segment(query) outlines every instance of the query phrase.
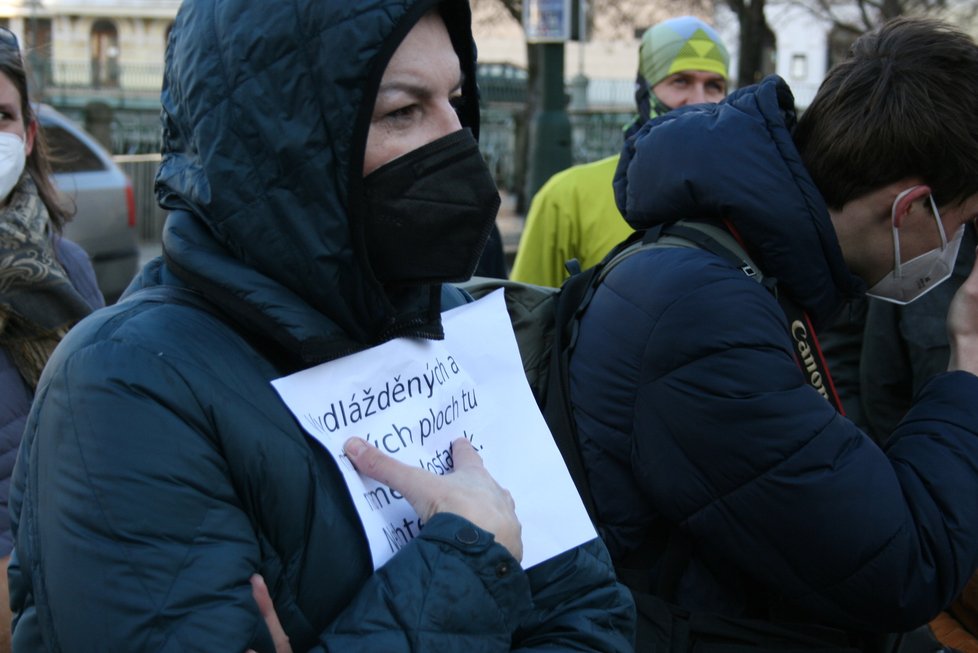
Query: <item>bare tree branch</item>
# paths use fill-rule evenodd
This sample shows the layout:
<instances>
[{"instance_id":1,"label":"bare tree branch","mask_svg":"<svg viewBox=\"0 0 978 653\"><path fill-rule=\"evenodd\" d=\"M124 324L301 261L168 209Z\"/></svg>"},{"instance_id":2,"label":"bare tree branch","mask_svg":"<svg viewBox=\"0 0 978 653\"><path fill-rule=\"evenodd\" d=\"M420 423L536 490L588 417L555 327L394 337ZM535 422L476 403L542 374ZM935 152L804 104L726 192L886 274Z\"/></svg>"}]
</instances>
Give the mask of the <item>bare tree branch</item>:
<instances>
[{"instance_id":1,"label":"bare tree branch","mask_svg":"<svg viewBox=\"0 0 978 653\"><path fill-rule=\"evenodd\" d=\"M970 0L797 0L791 3L804 7L817 17L830 22L834 26L858 34L872 29L891 18L902 15L931 15L941 17L950 17L954 23L969 23L978 13L978 4Z\"/></svg>"}]
</instances>

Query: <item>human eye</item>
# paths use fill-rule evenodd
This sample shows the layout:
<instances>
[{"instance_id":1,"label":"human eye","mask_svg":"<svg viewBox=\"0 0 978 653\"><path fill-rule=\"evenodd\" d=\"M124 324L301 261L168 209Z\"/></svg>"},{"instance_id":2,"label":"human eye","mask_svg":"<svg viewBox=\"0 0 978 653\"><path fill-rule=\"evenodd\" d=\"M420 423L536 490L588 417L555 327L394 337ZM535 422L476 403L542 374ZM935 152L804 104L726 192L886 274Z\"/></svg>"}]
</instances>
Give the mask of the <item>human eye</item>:
<instances>
[{"instance_id":1,"label":"human eye","mask_svg":"<svg viewBox=\"0 0 978 653\"><path fill-rule=\"evenodd\" d=\"M724 83L720 82L708 82L704 87L704 94L707 101L714 102L718 102L724 98L726 94L726 87Z\"/></svg>"},{"instance_id":2,"label":"human eye","mask_svg":"<svg viewBox=\"0 0 978 653\"><path fill-rule=\"evenodd\" d=\"M405 123L410 121L420 109L417 104L412 103L400 106L386 112L381 116L383 121L395 123Z\"/></svg>"}]
</instances>

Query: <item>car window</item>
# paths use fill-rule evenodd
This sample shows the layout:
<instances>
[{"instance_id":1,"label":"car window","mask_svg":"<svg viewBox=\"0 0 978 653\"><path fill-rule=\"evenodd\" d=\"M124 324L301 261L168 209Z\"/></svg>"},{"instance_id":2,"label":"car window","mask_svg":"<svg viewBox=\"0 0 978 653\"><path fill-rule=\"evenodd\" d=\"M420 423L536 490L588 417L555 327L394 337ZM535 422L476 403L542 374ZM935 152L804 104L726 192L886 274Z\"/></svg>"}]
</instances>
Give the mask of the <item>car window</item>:
<instances>
[{"instance_id":1,"label":"car window","mask_svg":"<svg viewBox=\"0 0 978 653\"><path fill-rule=\"evenodd\" d=\"M51 167L54 173L71 173L97 171L105 169L104 163L84 143L62 127L55 125L41 125L49 150Z\"/></svg>"}]
</instances>

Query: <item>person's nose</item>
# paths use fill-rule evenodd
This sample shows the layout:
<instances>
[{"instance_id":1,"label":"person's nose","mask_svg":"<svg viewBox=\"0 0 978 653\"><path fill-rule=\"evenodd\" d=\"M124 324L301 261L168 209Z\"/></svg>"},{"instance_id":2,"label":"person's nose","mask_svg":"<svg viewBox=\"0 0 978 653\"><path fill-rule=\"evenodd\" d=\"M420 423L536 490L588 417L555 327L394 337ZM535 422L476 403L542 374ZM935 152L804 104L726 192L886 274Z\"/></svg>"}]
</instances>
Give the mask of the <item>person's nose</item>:
<instances>
[{"instance_id":1,"label":"person's nose","mask_svg":"<svg viewBox=\"0 0 978 653\"><path fill-rule=\"evenodd\" d=\"M694 84L691 89L689 96L687 99L686 104L698 104L707 102L706 90L703 84Z\"/></svg>"},{"instance_id":2,"label":"person's nose","mask_svg":"<svg viewBox=\"0 0 978 653\"><path fill-rule=\"evenodd\" d=\"M437 137L442 137L455 132L461 129L461 123L456 109L450 101L439 102L437 116L435 122L435 127L437 131Z\"/></svg>"}]
</instances>

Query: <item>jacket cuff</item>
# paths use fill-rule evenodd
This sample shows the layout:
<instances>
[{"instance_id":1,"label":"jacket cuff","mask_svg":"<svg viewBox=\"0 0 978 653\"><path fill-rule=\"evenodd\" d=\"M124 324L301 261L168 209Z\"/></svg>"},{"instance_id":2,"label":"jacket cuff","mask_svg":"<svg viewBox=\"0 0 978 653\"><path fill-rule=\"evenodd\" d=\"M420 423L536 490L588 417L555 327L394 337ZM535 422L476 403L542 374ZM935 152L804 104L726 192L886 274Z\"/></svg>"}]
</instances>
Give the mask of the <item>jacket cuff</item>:
<instances>
[{"instance_id":1,"label":"jacket cuff","mask_svg":"<svg viewBox=\"0 0 978 653\"><path fill-rule=\"evenodd\" d=\"M466 519L452 513L437 513L425 523L418 538L437 543L447 553L462 558L479 578L498 606L510 630L514 631L532 609L532 598L529 581L520 564L505 547L495 541L494 536Z\"/></svg>"}]
</instances>

